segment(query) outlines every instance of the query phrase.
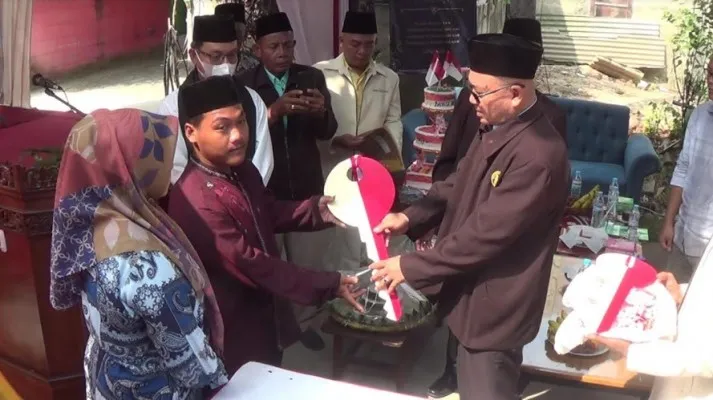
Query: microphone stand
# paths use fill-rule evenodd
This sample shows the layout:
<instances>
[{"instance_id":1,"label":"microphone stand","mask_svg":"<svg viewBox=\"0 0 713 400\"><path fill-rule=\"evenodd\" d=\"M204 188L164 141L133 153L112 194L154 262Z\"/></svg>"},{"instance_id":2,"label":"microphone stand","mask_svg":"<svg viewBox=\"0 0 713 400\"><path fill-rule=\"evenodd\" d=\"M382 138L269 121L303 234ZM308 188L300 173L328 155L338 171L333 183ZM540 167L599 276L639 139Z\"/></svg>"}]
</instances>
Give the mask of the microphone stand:
<instances>
[{"instance_id":1,"label":"microphone stand","mask_svg":"<svg viewBox=\"0 0 713 400\"><path fill-rule=\"evenodd\" d=\"M83 115L87 115L75 107L65 100L56 95L50 88L45 87L44 93L49 96L55 99L68 107L72 112Z\"/></svg>"}]
</instances>

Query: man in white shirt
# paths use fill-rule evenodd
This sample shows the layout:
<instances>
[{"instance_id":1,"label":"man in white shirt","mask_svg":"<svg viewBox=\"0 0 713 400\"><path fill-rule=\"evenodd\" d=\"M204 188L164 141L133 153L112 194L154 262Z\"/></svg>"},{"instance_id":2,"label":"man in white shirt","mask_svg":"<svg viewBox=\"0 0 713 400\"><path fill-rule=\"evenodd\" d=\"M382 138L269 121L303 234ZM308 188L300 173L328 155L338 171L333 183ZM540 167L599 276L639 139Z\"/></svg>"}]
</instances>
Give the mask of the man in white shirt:
<instances>
[{"instance_id":1,"label":"man in white shirt","mask_svg":"<svg viewBox=\"0 0 713 400\"><path fill-rule=\"evenodd\" d=\"M235 28L233 18L223 15L195 16L193 27L193 39L189 53L192 62L195 67L186 78L183 85L190 84L210 76L234 74L239 60L239 45ZM245 90L252 100L252 104L246 104L251 135L248 151L252 162L258 169L266 186L271 175L274 165L271 140L269 130L267 108L259 95L253 90L240 84L240 90ZM187 164L189 155L184 136L179 134L171 177L171 182L175 184L183 172ZM158 114L178 116L178 89L168 95L159 106Z\"/></svg>"},{"instance_id":2,"label":"man in white shirt","mask_svg":"<svg viewBox=\"0 0 713 400\"><path fill-rule=\"evenodd\" d=\"M693 111L687 126L683 147L671 180L671 190L664 224L659 236L660 243L665 249L674 253L670 260L674 262L688 261L694 270L699 262L707 243L713 235L713 58L711 58L706 70L708 86L709 101L700 105Z\"/></svg>"},{"instance_id":3,"label":"man in white shirt","mask_svg":"<svg viewBox=\"0 0 713 400\"><path fill-rule=\"evenodd\" d=\"M713 300L713 239L704 248L700 262L689 284L679 284L671 273L665 272L660 273L658 278L667 288L679 307L676 338L672 340L658 340L642 343L631 343L627 341L596 336L590 338L605 345L612 350L627 357L627 369L656 377L649 400L713 400L713 342L711 338L713 331L713 314L709 311Z\"/></svg>"}]
</instances>

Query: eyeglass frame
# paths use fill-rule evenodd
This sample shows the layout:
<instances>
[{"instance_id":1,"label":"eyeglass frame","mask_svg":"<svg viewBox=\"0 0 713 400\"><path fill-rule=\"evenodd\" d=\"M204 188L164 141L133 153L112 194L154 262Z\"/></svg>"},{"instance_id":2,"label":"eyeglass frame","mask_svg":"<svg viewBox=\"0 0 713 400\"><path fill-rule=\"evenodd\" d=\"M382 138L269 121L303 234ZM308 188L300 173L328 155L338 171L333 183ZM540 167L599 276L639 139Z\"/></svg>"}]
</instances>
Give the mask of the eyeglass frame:
<instances>
[{"instance_id":1,"label":"eyeglass frame","mask_svg":"<svg viewBox=\"0 0 713 400\"><path fill-rule=\"evenodd\" d=\"M237 64L240 60L240 51L239 49L227 54L211 54L203 51L199 49L195 49L199 56L205 56L209 60L210 64L215 65L220 65L224 60L232 64ZM234 60L230 59L234 56Z\"/></svg>"},{"instance_id":2,"label":"eyeglass frame","mask_svg":"<svg viewBox=\"0 0 713 400\"><path fill-rule=\"evenodd\" d=\"M524 89L525 85L524 84L517 82L510 83L502 86L482 93L478 93L474 88L472 84L467 80L467 87L471 94L479 105L483 98L490 95L501 91L509 88L513 86L517 86Z\"/></svg>"}]
</instances>

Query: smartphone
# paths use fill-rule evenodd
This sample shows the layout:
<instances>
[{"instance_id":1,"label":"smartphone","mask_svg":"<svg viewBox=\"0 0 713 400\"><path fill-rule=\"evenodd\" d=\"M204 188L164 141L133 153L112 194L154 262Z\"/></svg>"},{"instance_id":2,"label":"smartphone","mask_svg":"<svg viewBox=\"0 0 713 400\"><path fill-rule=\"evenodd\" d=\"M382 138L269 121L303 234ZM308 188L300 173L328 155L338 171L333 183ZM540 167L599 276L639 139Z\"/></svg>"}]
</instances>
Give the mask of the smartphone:
<instances>
[{"instance_id":1,"label":"smartphone","mask_svg":"<svg viewBox=\"0 0 713 400\"><path fill-rule=\"evenodd\" d=\"M294 89L305 91L305 93L307 89L316 89L317 87L315 76L312 71L306 70L298 73L295 79L296 84Z\"/></svg>"}]
</instances>

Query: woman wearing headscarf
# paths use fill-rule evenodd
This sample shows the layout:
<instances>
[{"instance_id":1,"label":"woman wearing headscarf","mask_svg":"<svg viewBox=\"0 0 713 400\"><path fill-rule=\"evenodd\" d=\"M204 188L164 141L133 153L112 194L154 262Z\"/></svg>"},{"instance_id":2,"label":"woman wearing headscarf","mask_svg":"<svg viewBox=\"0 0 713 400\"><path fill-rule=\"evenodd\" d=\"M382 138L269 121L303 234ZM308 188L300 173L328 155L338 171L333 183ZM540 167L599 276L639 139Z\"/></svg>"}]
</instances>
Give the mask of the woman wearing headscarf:
<instances>
[{"instance_id":1,"label":"woman wearing headscarf","mask_svg":"<svg viewBox=\"0 0 713 400\"><path fill-rule=\"evenodd\" d=\"M136 110L99 110L87 116L72 129L64 150L56 191L52 238L50 298L54 309L65 309L81 303L89 335L84 361L88 399L188 399L201 398L204 389L218 387L228 381L218 355L223 348L223 325L213 291L200 260L182 231L154 202L165 195L169 186L178 122L175 118L155 115Z\"/></svg>"}]
</instances>

